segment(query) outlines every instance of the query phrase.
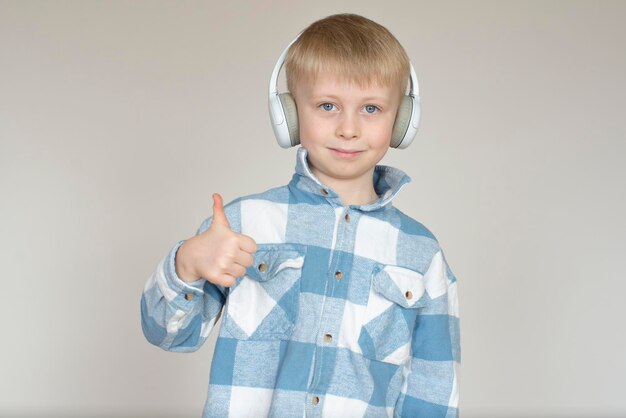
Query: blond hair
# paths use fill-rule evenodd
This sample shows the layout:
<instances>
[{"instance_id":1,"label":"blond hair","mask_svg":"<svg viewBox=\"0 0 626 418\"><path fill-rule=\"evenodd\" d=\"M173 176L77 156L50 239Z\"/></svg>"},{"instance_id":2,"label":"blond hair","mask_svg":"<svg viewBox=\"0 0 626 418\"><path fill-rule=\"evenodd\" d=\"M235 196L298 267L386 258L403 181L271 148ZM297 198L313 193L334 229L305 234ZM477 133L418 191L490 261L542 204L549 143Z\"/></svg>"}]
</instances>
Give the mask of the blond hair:
<instances>
[{"instance_id":1,"label":"blond hair","mask_svg":"<svg viewBox=\"0 0 626 418\"><path fill-rule=\"evenodd\" d=\"M398 40L383 26L367 18L354 14L344 14L332 15L317 21L307 27L289 49L285 60L287 87L293 93L297 84L301 81L313 82L320 73L330 73L336 75L340 80L354 83L363 88L375 84L383 86L398 86L402 95L406 91L409 74L409 58Z\"/></svg>"}]
</instances>

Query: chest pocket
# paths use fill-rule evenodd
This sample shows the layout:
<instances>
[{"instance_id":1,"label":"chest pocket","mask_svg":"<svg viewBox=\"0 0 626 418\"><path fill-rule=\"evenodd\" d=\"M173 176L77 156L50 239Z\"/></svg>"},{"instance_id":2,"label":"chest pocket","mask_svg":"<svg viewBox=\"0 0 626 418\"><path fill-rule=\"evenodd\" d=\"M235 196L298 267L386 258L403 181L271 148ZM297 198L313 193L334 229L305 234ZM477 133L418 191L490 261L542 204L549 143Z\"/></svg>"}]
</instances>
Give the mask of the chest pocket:
<instances>
[{"instance_id":1,"label":"chest pocket","mask_svg":"<svg viewBox=\"0 0 626 418\"><path fill-rule=\"evenodd\" d=\"M411 356L411 338L417 315L418 308L425 306L428 298L425 288L423 275L414 270L399 266L376 263L372 273L372 284L362 327L357 341L364 356L368 358L398 365L403 363Z\"/></svg>"},{"instance_id":2,"label":"chest pocket","mask_svg":"<svg viewBox=\"0 0 626 418\"><path fill-rule=\"evenodd\" d=\"M254 254L254 264L246 269L246 272L229 291L223 319L224 327L231 336L238 339L252 340L285 339L289 337L293 330L299 309L299 299L302 269L306 254L306 246L301 244L257 244L257 250Z\"/></svg>"}]
</instances>

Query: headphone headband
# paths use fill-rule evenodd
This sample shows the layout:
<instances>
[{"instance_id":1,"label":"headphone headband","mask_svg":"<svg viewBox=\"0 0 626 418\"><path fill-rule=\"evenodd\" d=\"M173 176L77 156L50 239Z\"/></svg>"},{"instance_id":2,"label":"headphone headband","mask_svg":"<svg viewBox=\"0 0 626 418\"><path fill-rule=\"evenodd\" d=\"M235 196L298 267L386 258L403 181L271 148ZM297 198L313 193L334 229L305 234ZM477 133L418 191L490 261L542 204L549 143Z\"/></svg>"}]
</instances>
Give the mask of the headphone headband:
<instances>
[{"instance_id":1,"label":"headphone headband","mask_svg":"<svg viewBox=\"0 0 626 418\"><path fill-rule=\"evenodd\" d=\"M299 38L302 32L301 32L285 47L278 59L273 70L270 81L269 88L269 93L270 95L274 94L278 94L278 84L277 86L279 72L283 65L287 54L289 49L294 42Z\"/></svg>"}]
</instances>

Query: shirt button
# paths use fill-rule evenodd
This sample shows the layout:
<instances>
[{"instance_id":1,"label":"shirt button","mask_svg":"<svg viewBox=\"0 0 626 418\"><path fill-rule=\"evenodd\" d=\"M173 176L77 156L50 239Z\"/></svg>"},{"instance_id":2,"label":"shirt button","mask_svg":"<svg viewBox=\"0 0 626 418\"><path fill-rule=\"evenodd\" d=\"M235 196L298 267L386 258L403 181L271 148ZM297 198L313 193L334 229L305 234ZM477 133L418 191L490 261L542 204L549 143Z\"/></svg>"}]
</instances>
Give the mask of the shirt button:
<instances>
[{"instance_id":1,"label":"shirt button","mask_svg":"<svg viewBox=\"0 0 626 418\"><path fill-rule=\"evenodd\" d=\"M266 271L267 267L266 263L261 263L260 265L259 263L258 269L261 273L262 272Z\"/></svg>"},{"instance_id":2,"label":"shirt button","mask_svg":"<svg viewBox=\"0 0 626 418\"><path fill-rule=\"evenodd\" d=\"M328 333L327 332L324 336L324 341L328 343L330 343L332 340L332 335Z\"/></svg>"},{"instance_id":3,"label":"shirt button","mask_svg":"<svg viewBox=\"0 0 626 418\"><path fill-rule=\"evenodd\" d=\"M406 299L412 299L413 295L411 291L409 290L410 291L406 291L405 294Z\"/></svg>"},{"instance_id":4,"label":"shirt button","mask_svg":"<svg viewBox=\"0 0 626 418\"><path fill-rule=\"evenodd\" d=\"M311 401L313 405L317 405L319 402L319 397L317 396L313 396Z\"/></svg>"},{"instance_id":5,"label":"shirt button","mask_svg":"<svg viewBox=\"0 0 626 418\"><path fill-rule=\"evenodd\" d=\"M193 296L193 294L191 293L186 293L184 296L185 299L189 301L190 300L192 300Z\"/></svg>"},{"instance_id":6,"label":"shirt button","mask_svg":"<svg viewBox=\"0 0 626 418\"><path fill-rule=\"evenodd\" d=\"M337 271L335 274L335 278L338 280L341 280L343 277L343 273L341 271Z\"/></svg>"},{"instance_id":7,"label":"shirt button","mask_svg":"<svg viewBox=\"0 0 626 418\"><path fill-rule=\"evenodd\" d=\"M319 190L321 191L320 192L325 195L328 195L328 191L324 188L323 188Z\"/></svg>"},{"instance_id":8,"label":"shirt button","mask_svg":"<svg viewBox=\"0 0 626 418\"><path fill-rule=\"evenodd\" d=\"M350 221L350 216L347 212L344 218L345 220L345 221L349 223Z\"/></svg>"}]
</instances>

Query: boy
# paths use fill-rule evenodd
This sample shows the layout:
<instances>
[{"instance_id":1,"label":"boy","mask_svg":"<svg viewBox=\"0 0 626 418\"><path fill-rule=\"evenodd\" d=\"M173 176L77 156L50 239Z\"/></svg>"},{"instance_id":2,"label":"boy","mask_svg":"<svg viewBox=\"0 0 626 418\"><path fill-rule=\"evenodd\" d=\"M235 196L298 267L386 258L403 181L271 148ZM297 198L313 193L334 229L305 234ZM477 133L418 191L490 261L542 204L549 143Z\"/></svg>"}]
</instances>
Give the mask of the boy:
<instances>
[{"instance_id":1,"label":"boy","mask_svg":"<svg viewBox=\"0 0 626 418\"><path fill-rule=\"evenodd\" d=\"M292 144L298 144L295 172L289 184L236 199L224 206L220 194L214 193L213 214L200 225L195 236L175 244L146 285L141 301L142 327L148 341L166 350L184 352L198 350L221 315L222 321L214 353L204 417L458 417L458 369L460 354L456 280L430 230L392 206L391 200L410 179L402 170L377 164L390 146L398 147L397 118L409 78L410 62L397 40L383 26L360 16L342 13L314 22L290 45L286 60L286 75L291 96L280 100L288 115L272 115L274 123L291 118L287 134ZM274 82L282 63L275 68Z\"/></svg>"}]
</instances>

